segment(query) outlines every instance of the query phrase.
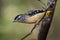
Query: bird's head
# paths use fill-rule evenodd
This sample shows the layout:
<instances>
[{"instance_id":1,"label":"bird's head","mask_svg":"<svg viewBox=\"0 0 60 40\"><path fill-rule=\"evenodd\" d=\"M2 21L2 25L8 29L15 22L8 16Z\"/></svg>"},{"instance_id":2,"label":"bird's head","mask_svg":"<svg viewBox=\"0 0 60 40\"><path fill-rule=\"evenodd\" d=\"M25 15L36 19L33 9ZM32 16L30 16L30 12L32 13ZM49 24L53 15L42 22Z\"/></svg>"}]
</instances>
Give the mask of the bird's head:
<instances>
[{"instance_id":1,"label":"bird's head","mask_svg":"<svg viewBox=\"0 0 60 40\"><path fill-rule=\"evenodd\" d=\"M21 13L20 15L18 15L15 17L13 22L21 22L22 18L22 17Z\"/></svg>"}]
</instances>

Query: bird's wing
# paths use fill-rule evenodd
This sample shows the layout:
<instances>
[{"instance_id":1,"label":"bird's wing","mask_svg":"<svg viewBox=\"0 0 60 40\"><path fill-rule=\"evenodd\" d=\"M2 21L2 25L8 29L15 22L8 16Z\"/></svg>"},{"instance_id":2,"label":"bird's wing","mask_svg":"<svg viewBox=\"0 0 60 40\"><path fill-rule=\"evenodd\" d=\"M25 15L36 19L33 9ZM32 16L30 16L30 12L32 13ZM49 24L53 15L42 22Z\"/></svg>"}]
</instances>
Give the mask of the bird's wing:
<instances>
[{"instance_id":1,"label":"bird's wing","mask_svg":"<svg viewBox=\"0 0 60 40\"><path fill-rule=\"evenodd\" d=\"M27 12L28 17L29 16L32 16L36 14L38 14L44 12L44 10L31 10Z\"/></svg>"}]
</instances>

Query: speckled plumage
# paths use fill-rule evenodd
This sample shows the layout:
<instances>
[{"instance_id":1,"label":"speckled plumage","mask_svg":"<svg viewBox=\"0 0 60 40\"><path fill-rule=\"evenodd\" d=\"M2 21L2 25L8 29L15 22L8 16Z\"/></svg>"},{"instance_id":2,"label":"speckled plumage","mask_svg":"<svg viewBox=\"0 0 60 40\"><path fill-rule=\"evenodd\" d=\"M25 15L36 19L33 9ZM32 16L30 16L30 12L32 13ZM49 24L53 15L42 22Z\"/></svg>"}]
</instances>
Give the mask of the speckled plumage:
<instances>
[{"instance_id":1,"label":"speckled plumage","mask_svg":"<svg viewBox=\"0 0 60 40\"><path fill-rule=\"evenodd\" d=\"M44 12L44 10L35 10L27 14L30 16L32 16L36 14Z\"/></svg>"}]
</instances>

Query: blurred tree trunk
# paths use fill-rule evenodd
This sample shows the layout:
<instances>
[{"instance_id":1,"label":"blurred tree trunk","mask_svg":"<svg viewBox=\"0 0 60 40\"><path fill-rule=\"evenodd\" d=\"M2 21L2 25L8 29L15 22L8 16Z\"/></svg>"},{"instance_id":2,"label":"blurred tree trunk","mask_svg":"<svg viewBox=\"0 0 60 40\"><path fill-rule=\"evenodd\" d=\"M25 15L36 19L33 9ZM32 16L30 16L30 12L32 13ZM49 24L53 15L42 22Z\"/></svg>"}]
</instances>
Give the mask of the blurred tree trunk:
<instances>
[{"instance_id":1,"label":"blurred tree trunk","mask_svg":"<svg viewBox=\"0 0 60 40\"><path fill-rule=\"evenodd\" d=\"M0 40L2 40L2 0L0 0Z\"/></svg>"},{"instance_id":2,"label":"blurred tree trunk","mask_svg":"<svg viewBox=\"0 0 60 40\"><path fill-rule=\"evenodd\" d=\"M49 11L50 9L52 11L49 15L45 15L44 19L42 20L41 29L39 30L38 39L39 40L46 40L48 34L51 24L54 13L56 4L57 2L57 0L48 0L47 6Z\"/></svg>"},{"instance_id":3,"label":"blurred tree trunk","mask_svg":"<svg viewBox=\"0 0 60 40\"><path fill-rule=\"evenodd\" d=\"M2 7L3 3L2 5L2 0L0 0L0 26L2 23L2 14L3 16L2 11Z\"/></svg>"}]
</instances>

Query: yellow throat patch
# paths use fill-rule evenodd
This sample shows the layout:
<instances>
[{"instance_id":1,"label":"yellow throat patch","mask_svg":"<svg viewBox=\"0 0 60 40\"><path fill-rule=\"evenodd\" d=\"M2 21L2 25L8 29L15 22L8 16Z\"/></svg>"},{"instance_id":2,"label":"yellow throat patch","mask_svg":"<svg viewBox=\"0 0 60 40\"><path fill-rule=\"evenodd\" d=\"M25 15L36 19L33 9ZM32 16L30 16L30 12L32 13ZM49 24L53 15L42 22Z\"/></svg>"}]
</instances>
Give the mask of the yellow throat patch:
<instances>
[{"instance_id":1,"label":"yellow throat patch","mask_svg":"<svg viewBox=\"0 0 60 40\"><path fill-rule=\"evenodd\" d=\"M51 10L47 10L46 15L49 15L52 11Z\"/></svg>"}]
</instances>

